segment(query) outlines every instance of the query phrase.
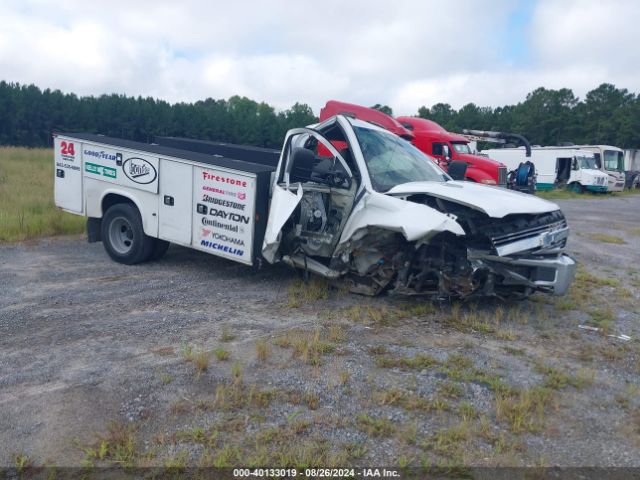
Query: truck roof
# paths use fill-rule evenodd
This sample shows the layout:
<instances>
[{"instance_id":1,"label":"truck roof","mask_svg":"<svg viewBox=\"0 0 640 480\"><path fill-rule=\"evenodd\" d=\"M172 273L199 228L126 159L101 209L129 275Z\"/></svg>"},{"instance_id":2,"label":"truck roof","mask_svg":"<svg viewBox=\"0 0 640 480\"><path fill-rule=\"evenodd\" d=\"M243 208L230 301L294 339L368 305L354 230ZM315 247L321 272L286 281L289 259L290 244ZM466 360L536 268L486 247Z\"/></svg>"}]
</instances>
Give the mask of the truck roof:
<instances>
[{"instance_id":1,"label":"truck roof","mask_svg":"<svg viewBox=\"0 0 640 480\"><path fill-rule=\"evenodd\" d=\"M427 134L440 137L447 140L455 142L462 142L467 143L470 141L465 137L455 133L449 132L436 122L418 117L401 116L396 118L402 125L406 124L411 126L411 130L417 134Z\"/></svg>"},{"instance_id":2,"label":"truck roof","mask_svg":"<svg viewBox=\"0 0 640 480\"><path fill-rule=\"evenodd\" d=\"M375 109L362 106L334 100L329 100L320 112L320 122L339 114L343 114L349 116L354 116L359 119L375 124L397 135L409 140L413 140L414 136L412 132L404 127L402 124L392 117L382 112Z\"/></svg>"},{"instance_id":3,"label":"truck roof","mask_svg":"<svg viewBox=\"0 0 640 480\"><path fill-rule=\"evenodd\" d=\"M163 157L168 157L187 160L202 164L219 166L235 170L253 173L270 172L275 171L275 167L271 165L260 164L240 159L229 158L223 156L206 154L189 150L168 147L155 144L150 144L96 134L86 133L72 133L54 132L53 136L69 137L74 139L116 147L150 153Z\"/></svg>"}]
</instances>

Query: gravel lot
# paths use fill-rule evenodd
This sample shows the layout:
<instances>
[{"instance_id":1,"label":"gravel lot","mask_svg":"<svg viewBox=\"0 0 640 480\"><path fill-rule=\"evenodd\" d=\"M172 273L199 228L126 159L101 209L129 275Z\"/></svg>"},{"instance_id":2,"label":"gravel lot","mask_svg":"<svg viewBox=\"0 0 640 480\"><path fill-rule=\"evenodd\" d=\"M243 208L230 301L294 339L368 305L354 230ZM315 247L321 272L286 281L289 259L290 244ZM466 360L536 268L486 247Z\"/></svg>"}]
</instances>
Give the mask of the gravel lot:
<instances>
[{"instance_id":1,"label":"gravel lot","mask_svg":"<svg viewBox=\"0 0 640 480\"><path fill-rule=\"evenodd\" d=\"M101 244L87 244L81 237L61 237L0 247L0 466L14 466L17 454L35 463L63 466L123 462L116 449L118 431L127 433L133 444L124 461L139 465L301 463L306 458L319 459L323 465L419 465L424 464L491 465L640 466L640 195L613 198L558 201L573 228L568 250L582 264L581 274L570 295L558 299L539 294L525 302L509 304L493 301L467 305L434 305L392 298L371 299L328 289L319 282L301 283L296 273L279 266L255 270L199 252L173 246L162 261L131 267L116 264L108 258ZM602 328L606 334L631 336L629 341L578 328L581 323ZM101 442L109 444L100 455L97 451Z\"/></svg>"}]
</instances>

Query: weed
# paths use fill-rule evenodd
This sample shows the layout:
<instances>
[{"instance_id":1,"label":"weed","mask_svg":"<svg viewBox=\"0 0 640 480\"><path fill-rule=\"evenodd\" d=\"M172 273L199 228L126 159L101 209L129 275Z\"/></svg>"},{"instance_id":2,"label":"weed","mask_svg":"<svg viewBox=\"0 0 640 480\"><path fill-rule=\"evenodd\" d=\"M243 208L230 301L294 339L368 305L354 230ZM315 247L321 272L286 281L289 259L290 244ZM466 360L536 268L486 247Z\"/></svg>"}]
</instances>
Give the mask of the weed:
<instances>
[{"instance_id":1,"label":"weed","mask_svg":"<svg viewBox=\"0 0 640 480\"><path fill-rule=\"evenodd\" d=\"M350 378L351 375L350 375L349 371L342 369L339 373L339 384L341 385L345 385L349 382Z\"/></svg>"},{"instance_id":2,"label":"weed","mask_svg":"<svg viewBox=\"0 0 640 480\"><path fill-rule=\"evenodd\" d=\"M260 339L255 342L256 358L261 362L265 362L271 354L271 347L269 343L263 339Z\"/></svg>"},{"instance_id":3,"label":"weed","mask_svg":"<svg viewBox=\"0 0 640 480\"><path fill-rule=\"evenodd\" d=\"M470 439L469 424L464 421L454 427L438 430L430 439L425 442L424 447L435 450L439 454L451 456L453 454L460 452L464 442Z\"/></svg>"},{"instance_id":4,"label":"weed","mask_svg":"<svg viewBox=\"0 0 640 480\"><path fill-rule=\"evenodd\" d=\"M395 432L395 427L389 420L382 418L375 418L363 413L358 415L356 420L357 422L357 427L368 434L376 437L389 436Z\"/></svg>"},{"instance_id":5,"label":"weed","mask_svg":"<svg viewBox=\"0 0 640 480\"><path fill-rule=\"evenodd\" d=\"M502 346L503 350L508 353L515 356L523 356L526 354L524 350L523 349L515 348L508 346Z\"/></svg>"},{"instance_id":6,"label":"weed","mask_svg":"<svg viewBox=\"0 0 640 480\"><path fill-rule=\"evenodd\" d=\"M233 334L227 327L223 327L220 338L220 341L223 342L227 343L232 341L236 339L237 335Z\"/></svg>"},{"instance_id":7,"label":"weed","mask_svg":"<svg viewBox=\"0 0 640 480\"><path fill-rule=\"evenodd\" d=\"M317 365L321 363L320 357L325 354L331 353L335 351L335 346L323 338L320 328L318 328L313 332L300 332L298 331L290 332L286 335L276 339L276 344L283 348L293 348L293 357L301 358L306 364Z\"/></svg>"},{"instance_id":8,"label":"weed","mask_svg":"<svg viewBox=\"0 0 640 480\"><path fill-rule=\"evenodd\" d=\"M437 397L432 400L428 399L407 391L396 389L389 389L376 392L373 397L376 402L382 406L386 405L399 407L406 410L427 411L442 411L448 409L448 405L445 400Z\"/></svg>"},{"instance_id":9,"label":"weed","mask_svg":"<svg viewBox=\"0 0 640 480\"><path fill-rule=\"evenodd\" d=\"M95 460L106 461L124 466L132 466L137 453L136 446L135 432L133 427L119 422L110 422L107 427L107 433L103 435L98 435L95 443L83 449L88 460L94 459Z\"/></svg>"},{"instance_id":10,"label":"weed","mask_svg":"<svg viewBox=\"0 0 640 480\"><path fill-rule=\"evenodd\" d=\"M217 347L213 352L215 356L218 361L225 361L229 359L230 357L230 352L221 347Z\"/></svg>"},{"instance_id":11,"label":"weed","mask_svg":"<svg viewBox=\"0 0 640 480\"><path fill-rule=\"evenodd\" d=\"M438 393L444 397L451 398L457 398L461 397L464 393L464 389L460 384L449 382L440 382L438 386Z\"/></svg>"},{"instance_id":12,"label":"weed","mask_svg":"<svg viewBox=\"0 0 640 480\"><path fill-rule=\"evenodd\" d=\"M292 281L288 288L288 302L287 304L289 308L295 308L315 302L319 300L328 298L329 288L329 284L324 278L312 275L307 282L299 278Z\"/></svg>"},{"instance_id":13,"label":"weed","mask_svg":"<svg viewBox=\"0 0 640 480\"><path fill-rule=\"evenodd\" d=\"M590 316L590 323L597 327L602 329L602 333L606 334L610 333L615 317L612 309L609 306L601 308L595 308L588 311L588 313Z\"/></svg>"},{"instance_id":14,"label":"weed","mask_svg":"<svg viewBox=\"0 0 640 480\"><path fill-rule=\"evenodd\" d=\"M31 469L34 465L34 461L30 457L23 453L13 453L13 461L14 467L22 479L22 474Z\"/></svg>"},{"instance_id":15,"label":"weed","mask_svg":"<svg viewBox=\"0 0 640 480\"><path fill-rule=\"evenodd\" d=\"M328 335L328 340L332 342L341 342L345 340L347 336L346 333L341 325L330 325Z\"/></svg>"},{"instance_id":16,"label":"weed","mask_svg":"<svg viewBox=\"0 0 640 480\"><path fill-rule=\"evenodd\" d=\"M591 239L605 243L616 244L626 244L627 242L623 239L619 237L607 234L601 233L596 233L588 235Z\"/></svg>"},{"instance_id":17,"label":"weed","mask_svg":"<svg viewBox=\"0 0 640 480\"><path fill-rule=\"evenodd\" d=\"M462 401L458 406L458 412L462 417L464 421L468 421L476 418L480 415L475 408L474 408L470 402L466 401Z\"/></svg>"},{"instance_id":18,"label":"weed","mask_svg":"<svg viewBox=\"0 0 640 480\"><path fill-rule=\"evenodd\" d=\"M544 410L552 401L552 391L547 387L536 386L516 393L504 393L500 392L496 394L496 418L500 421L505 421L509 424L510 430L516 433L526 431L534 432L540 430L544 419Z\"/></svg>"},{"instance_id":19,"label":"weed","mask_svg":"<svg viewBox=\"0 0 640 480\"><path fill-rule=\"evenodd\" d=\"M303 395L303 400L311 410L315 410L317 409L319 405L320 398L317 394L310 392L308 392Z\"/></svg>"},{"instance_id":20,"label":"weed","mask_svg":"<svg viewBox=\"0 0 640 480\"><path fill-rule=\"evenodd\" d=\"M385 355L388 351L385 345L376 345L374 346L369 346L367 349L368 353L372 355Z\"/></svg>"},{"instance_id":21,"label":"weed","mask_svg":"<svg viewBox=\"0 0 640 480\"><path fill-rule=\"evenodd\" d=\"M563 389L570 385L576 388L583 388L588 382L588 378L586 378L587 372L582 372L580 377L576 377L567 374L554 367L538 364L535 368L536 371L544 375L543 385L547 388L555 390Z\"/></svg>"},{"instance_id":22,"label":"weed","mask_svg":"<svg viewBox=\"0 0 640 480\"><path fill-rule=\"evenodd\" d=\"M157 355L162 356L171 356L175 354L174 347L170 346L167 346L163 347L159 347L151 349L151 352Z\"/></svg>"},{"instance_id":23,"label":"weed","mask_svg":"<svg viewBox=\"0 0 640 480\"><path fill-rule=\"evenodd\" d=\"M429 368L438 365L439 363L436 359L426 354L418 354L413 357L399 357L381 356L376 359L376 365L382 368L399 368L404 370L421 369Z\"/></svg>"},{"instance_id":24,"label":"weed","mask_svg":"<svg viewBox=\"0 0 640 480\"><path fill-rule=\"evenodd\" d=\"M160 380L162 384L162 385L166 385L170 384L173 380L173 377L170 375L166 373L162 373L161 375L160 373Z\"/></svg>"},{"instance_id":25,"label":"weed","mask_svg":"<svg viewBox=\"0 0 640 480\"><path fill-rule=\"evenodd\" d=\"M193 359L193 347L187 344L183 344L182 349L182 355L184 360L190 363Z\"/></svg>"}]
</instances>

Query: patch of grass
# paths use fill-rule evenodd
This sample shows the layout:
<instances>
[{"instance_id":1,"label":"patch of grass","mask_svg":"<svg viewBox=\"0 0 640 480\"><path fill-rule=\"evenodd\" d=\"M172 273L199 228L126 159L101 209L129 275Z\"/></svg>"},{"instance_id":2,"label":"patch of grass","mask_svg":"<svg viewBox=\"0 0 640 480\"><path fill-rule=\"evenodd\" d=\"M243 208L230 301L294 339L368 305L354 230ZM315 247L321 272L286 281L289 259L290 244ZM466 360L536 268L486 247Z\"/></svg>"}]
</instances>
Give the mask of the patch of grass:
<instances>
[{"instance_id":1,"label":"patch of grass","mask_svg":"<svg viewBox=\"0 0 640 480\"><path fill-rule=\"evenodd\" d=\"M344 329L341 325L334 324L329 326L328 336L328 340L332 342L343 342L348 337Z\"/></svg>"},{"instance_id":2,"label":"patch of grass","mask_svg":"<svg viewBox=\"0 0 640 480\"><path fill-rule=\"evenodd\" d=\"M385 355L388 351L386 346L382 345L376 345L374 346L369 346L367 349L368 353L372 355Z\"/></svg>"},{"instance_id":3,"label":"patch of grass","mask_svg":"<svg viewBox=\"0 0 640 480\"><path fill-rule=\"evenodd\" d=\"M449 406L446 400L437 397L432 400L422 397L414 393L408 391L396 389L380 390L374 393L373 398L376 403L381 406L396 406L408 410L421 411L425 412L430 411L441 411L448 410Z\"/></svg>"},{"instance_id":4,"label":"patch of grass","mask_svg":"<svg viewBox=\"0 0 640 480\"><path fill-rule=\"evenodd\" d=\"M173 380L173 376L167 373L161 373L160 376L160 380L162 384L162 385L166 385L170 384Z\"/></svg>"},{"instance_id":5,"label":"patch of grass","mask_svg":"<svg viewBox=\"0 0 640 480\"><path fill-rule=\"evenodd\" d=\"M627 242L623 239L619 237L603 233L594 233L587 235L592 239L600 242L612 244L626 244Z\"/></svg>"},{"instance_id":6,"label":"patch of grass","mask_svg":"<svg viewBox=\"0 0 640 480\"><path fill-rule=\"evenodd\" d=\"M497 393L495 401L496 411L496 418L500 421L504 421L508 424L511 431L517 433L526 431L531 432L536 432L540 430L544 424L545 408L552 405L553 399L552 391L548 388L541 386L534 386L534 387L514 393Z\"/></svg>"},{"instance_id":7,"label":"patch of grass","mask_svg":"<svg viewBox=\"0 0 640 480\"><path fill-rule=\"evenodd\" d=\"M15 453L12 455L13 461L13 465L17 472L22 479L22 474L24 474L34 467L35 462L27 455L23 453Z\"/></svg>"},{"instance_id":8,"label":"patch of grass","mask_svg":"<svg viewBox=\"0 0 640 480\"><path fill-rule=\"evenodd\" d=\"M458 412L462 417L464 421L468 421L474 419L475 419L479 416L479 412L475 409L471 403L467 401L462 401L458 406Z\"/></svg>"},{"instance_id":9,"label":"patch of grass","mask_svg":"<svg viewBox=\"0 0 640 480\"><path fill-rule=\"evenodd\" d=\"M438 430L434 435L423 444L424 448L431 449L442 455L449 456L453 456L460 452L465 442L467 442L471 437L468 423L464 421L453 427Z\"/></svg>"},{"instance_id":10,"label":"patch of grass","mask_svg":"<svg viewBox=\"0 0 640 480\"><path fill-rule=\"evenodd\" d=\"M53 150L41 148L34 149L15 147L0 147L0 243L18 241L47 236L66 234L78 234L84 232L86 219L81 216L69 214L55 207L53 196L54 172Z\"/></svg>"},{"instance_id":11,"label":"patch of grass","mask_svg":"<svg viewBox=\"0 0 640 480\"><path fill-rule=\"evenodd\" d=\"M130 425L114 421L107 424L107 432L101 435L97 435L96 441L92 444L86 447L81 447L88 461L101 461L126 467L133 466L135 459L138 454L134 428Z\"/></svg>"},{"instance_id":12,"label":"patch of grass","mask_svg":"<svg viewBox=\"0 0 640 480\"><path fill-rule=\"evenodd\" d=\"M515 356L524 356L526 353L523 349L515 348L508 346L504 346L502 347L505 352Z\"/></svg>"},{"instance_id":13,"label":"patch of grass","mask_svg":"<svg viewBox=\"0 0 640 480\"><path fill-rule=\"evenodd\" d=\"M579 376L574 376L561 371L558 368L541 364L537 364L535 368L536 371L544 375L543 386L549 389L558 390L571 386L575 388L582 388L590 383L587 376L591 375L591 383L592 383L594 374L592 376L588 371L584 369L580 371Z\"/></svg>"},{"instance_id":14,"label":"patch of grass","mask_svg":"<svg viewBox=\"0 0 640 480\"><path fill-rule=\"evenodd\" d=\"M310 410L315 410L319 407L320 397L316 393L310 392L306 392L303 396L303 400L306 404Z\"/></svg>"},{"instance_id":15,"label":"patch of grass","mask_svg":"<svg viewBox=\"0 0 640 480\"><path fill-rule=\"evenodd\" d=\"M386 437L390 436L395 432L396 428L388 419L382 418L376 418L364 413L358 415L356 421L357 427L361 430L372 436L379 437Z\"/></svg>"},{"instance_id":16,"label":"patch of grass","mask_svg":"<svg viewBox=\"0 0 640 480\"><path fill-rule=\"evenodd\" d=\"M379 356L376 360L377 366L383 368L399 368L403 370L411 370L431 368L432 367L441 364L438 360L426 354L418 354L412 357L392 357L387 355Z\"/></svg>"},{"instance_id":17,"label":"patch of grass","mask_svg":"<svg viewBox=\"0 0 640 480\"><path fill-rule=\"evenodd\" d=\"M327 354L334 352L336 348L334 344L326 340L320 328L316 328L313 332L303 331L293 331L283 335L276 339L275 344L283 348L291 348L293 351L293 356L301 359L306 363L312 365L319 365L321 362L321 356Z\"/></svg>"},{"instance_id":18,"label":"patch of grass","mask_svg":"<svg viewBox=\"0 0 640 480\"><path fill-rule=\"evenodd\" d=\"M259 361L264 363L268 359L271 354L271 346L265 339L260 339L255 342L256 357Z\"/></svg>"},{"instance_id":19,"label":"patch of grass","mask_svg":"<svg viewBox=\"0 0 640 480\"><path fill-rule=\"evenodd\" d=\"M236 335L229 330L228 327L224 327L221 332L220 341L226 343L230 342L236 339L238 335Z\"/></svg>"},{"instance_id":20,"label":"patch of grass","mask_svg":"<svg viewBox=\"0 0 640 480\"><path fill-rule=\"evenodd\" d=\"M163 347L159 347L151 349L151 352L157 355L162 356L171 356L175 354L175 352L174 347L170 346L165 346Z\"/></svg>"},{"instance_id":21,"label":"patch of grass","mask_svg":"<svg viewBox=\"0 0 640 480\"><path fill-rule=\"evenodd\" d=\"M224 348L218 347L213 352L215 356L218 361L225 361L229 359L230 357L230 352Z\"/></svg>"},{"instance_id":22,"label":"patch of grass","mask_svg":"<svg viewBox=\"0 0 640 480\"><path fill-rule=\"evenodd\" d=\"M438 393L442 396L448 398L458 398L464 395L464 390L460 384L451 382L440 382L438 386Z\"/></svg>"},{"instance_id":23,"label":"patch of grass","mask_svg":"<svg viewBox=\"0 0 640 480\"><path fill-rule=\"evenodd\" d=\"M615 315L611 307L607 306L606 307L594 308L587 311L590 317L589 323L597 327L602 329L602 333L606 335L610 333L615 319Z\"/></svg>"},{"instance_id":24,"label":"patch of grass","mask_svg":"<svg viewBox=\"0 0 640 480\"><path fill-rule=\"evenodd\" d=\"M182 355L183 359L187 362L191 362L193 359L193 348L192 346L187 344L183 344L182 349Z\"/></svg>"},{"instance_id":25,"label":"patch of grass","mask_svg":"<svg viewBox=\"0 0 640 480\"><path fill-rule=\"evenodd\" d=\"M192 362L196 370L198 376L205 372L208 368L210 363L210 352L206 351L201 351L195 354Z\"/></svg>"},{"instance_id":26,"label":"patch of grass","mask_svg":"<svg viewBox=\"0 0 640 480\"><path fill-rule=\"evenodd\" d=\"M290 308L296 308L324 299L328 299L329 289L329 284L327 280L321 277L311 275L308 281L298 278L294 280L289 284L288 291L288 299L287 306Z\"/></svg>"}]
</instances>

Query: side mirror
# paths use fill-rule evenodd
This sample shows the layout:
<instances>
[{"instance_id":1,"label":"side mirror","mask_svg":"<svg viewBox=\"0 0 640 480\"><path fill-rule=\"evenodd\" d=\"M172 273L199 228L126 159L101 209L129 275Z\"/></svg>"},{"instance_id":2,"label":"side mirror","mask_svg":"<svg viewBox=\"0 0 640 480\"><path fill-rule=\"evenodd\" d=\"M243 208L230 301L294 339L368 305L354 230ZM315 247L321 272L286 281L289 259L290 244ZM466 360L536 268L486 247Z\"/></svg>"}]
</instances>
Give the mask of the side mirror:
<instances>
[{"instance_id":1,"label":"side mirror","mask_svg":"<svg viewBox=\"0 0 640 480\"><path fill-rule=\"evenodd\" d=\"M451 158L451 153L449 149L448 145L443 145L442 148L443 154L446 160L450 160Z\"/></svg>"},{"instance_id":2,"label":"side mirror","mask_svg":"<svg viewBox=\"0 0 640 480\"><path fill-rule=\"evenodd\" d=\"M579 170L579 165L577 159L573 158L575 159L572 159L572 169L575 170Z\"/></svg>"},{"instance_id":3,"label":"side mirror","mask_svg":"<svg viewBox=\"0 0 640 480\"><path fill-rule=\"evenodd\" d=\"M448 174L455 180L465 180L466 173L468 165L466 162L460 161L452 161L448 167Z\"/></svg>"}]
</instances>

